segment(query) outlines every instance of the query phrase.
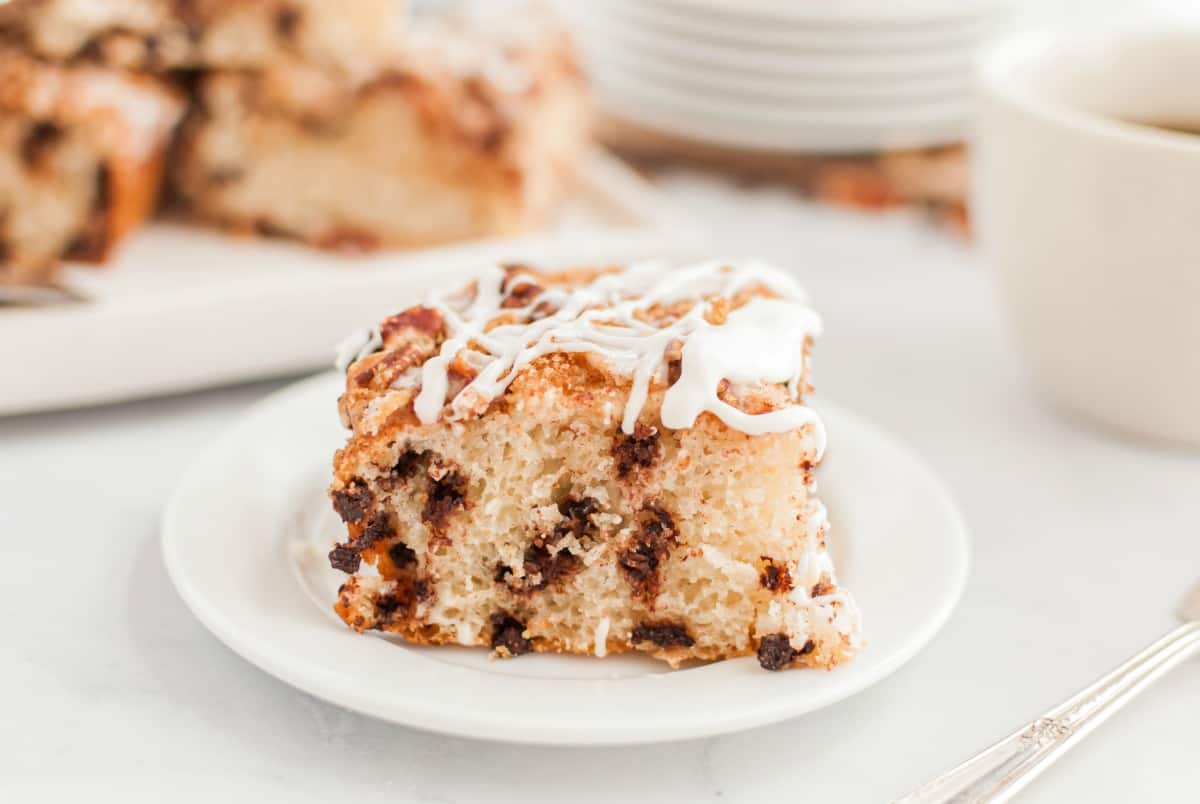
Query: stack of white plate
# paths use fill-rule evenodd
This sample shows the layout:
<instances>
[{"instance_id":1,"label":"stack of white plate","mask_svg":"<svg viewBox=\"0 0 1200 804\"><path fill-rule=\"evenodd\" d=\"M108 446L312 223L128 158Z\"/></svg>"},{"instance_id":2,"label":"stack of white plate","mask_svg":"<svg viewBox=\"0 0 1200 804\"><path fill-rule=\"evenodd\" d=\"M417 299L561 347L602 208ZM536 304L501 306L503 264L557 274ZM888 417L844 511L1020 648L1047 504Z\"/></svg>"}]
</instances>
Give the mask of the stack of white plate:
<instances>
[{"instance_id":1,"label":"stack of white plate","mask_svg":"<svg viewBox=\"0 0 1200 804\"><path fill-rule=\"evenodd\" d=\"M575 31L601 106L616 117L662 133L713 144L778 151L855 152L936 145L961 140L971 109L973 62L981 46L1002 27L1015 0L640 0L560 0L560 6Z\"/></svg>"}]
</instances>

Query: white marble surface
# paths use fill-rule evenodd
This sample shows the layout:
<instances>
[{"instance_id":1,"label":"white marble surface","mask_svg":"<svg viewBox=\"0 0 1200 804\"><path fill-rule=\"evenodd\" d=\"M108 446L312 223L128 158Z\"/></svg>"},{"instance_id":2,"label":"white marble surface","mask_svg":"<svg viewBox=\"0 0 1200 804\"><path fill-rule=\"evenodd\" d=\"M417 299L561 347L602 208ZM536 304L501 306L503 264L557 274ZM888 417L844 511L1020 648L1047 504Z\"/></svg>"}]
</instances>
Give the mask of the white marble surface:
<instances>
[{"instance_id":1,"label":"white marble surface","mask_svg":"<svg viewBox=\"0 0 1200 804\"><path fill-rule=\"evenodd\" d=\"M726 253L759 253L798 268L827 318L816 366L820 389L907 440L948 480L975 534L975 566L960 609L937 640L902 671L858 697L803 719L732 736L653 747L595 750L514 747L439 737L376 722L298 694L230 653L190 616L164 576L156 534L164 500L191 454L276 383L84 411L0 420L0 545L7 613L0 662L0 802L120 795L124 801L209 800L218 793L255 801L524 802L880 802L898 794L1055 703L1171 626L1174 601L1200 573L1200 457L1111 439L1061 419L1038 403L1026 384L998 313L988 276L967 249L902 220L879 221L813 208L780 191L746 191L684 176L667 184ZM1194 801L1200 788L1200 663L1176 672L1101 729L1029 790L1024 800L1046 802Z\"/></svg>"}]
</instances>

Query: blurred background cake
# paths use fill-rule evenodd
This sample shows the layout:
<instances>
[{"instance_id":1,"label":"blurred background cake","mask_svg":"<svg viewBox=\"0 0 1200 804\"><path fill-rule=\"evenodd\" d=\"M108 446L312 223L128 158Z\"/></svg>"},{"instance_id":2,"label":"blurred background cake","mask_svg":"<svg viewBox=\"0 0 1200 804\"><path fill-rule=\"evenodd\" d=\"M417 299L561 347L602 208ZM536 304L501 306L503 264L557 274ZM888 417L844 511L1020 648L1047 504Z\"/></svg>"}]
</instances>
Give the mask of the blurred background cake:
<instances>
[{"instance_id":1,"label":"blurred background cake","mask_svg":"<svg viewBox=\"0 0 1200 804\"><path fill-rule=\"evenodd\" d=\"M168 199L188 218L245 233L290 237L318 247L359 251L513 234L543 225L567 191L589 136L589 105L570 42L547 8L524 3L435 11L413 19L401 0L366 0L346 6L314 0L200 0L184 3L161 0L15 0L0 7L5 77L0 124L9 147L0 176L4 262L0 281L29 284L51 281L61 259L103 260L117 240Z\"/></svg>"},{"instance_id":2,"label":"blurred background cake","mask_svg":"<svg viewBox=\"0 0 1200 804\"><path fill-rule=\"evenodd\" d=\"M49 60L93 59L111 66L151 71L190 69L251 69L288 59L301 61L320 69L356 76L369 75L391 56L405 24L404 0L355 0L351 3L331 3L324 0L38 0L14 0L0 7L0 22L7 35L19 38L27 49Z\"/></svg>"},{"instance_id":3,"label":"blurred background cake","mask_svg":"<svg viewBox=\"0 0 1200 804\"><path fill-rule=\"evenodd\" d=\"M42 60L21 47L4 42L0 49L0 283L34 283L48 279L62 256L85 261L103 260L117 243L155 208L170 134L183 111L183 97L163 80L87 62L58 63Z\"/></svg>"},{"instance_id":4,"label":"blurred background cake","mask_svg":"<svg viewBox=\"0 0 1200 804\"><path fill-rule=\"evenodd\" d=\"M437 18L415 24L396 53L361 80L347 80L303 63L279 63L260 71L215 70L201 78L193 111L182 133L174 171L177 191L197 216L239 229L289 235L320 247L370 249L386 246L415 246L526 231L545 221L564 191L587 140L588 109L581 79L565 36L549 20L535 15L517 21Z\"/></svg>"}]
</instances>

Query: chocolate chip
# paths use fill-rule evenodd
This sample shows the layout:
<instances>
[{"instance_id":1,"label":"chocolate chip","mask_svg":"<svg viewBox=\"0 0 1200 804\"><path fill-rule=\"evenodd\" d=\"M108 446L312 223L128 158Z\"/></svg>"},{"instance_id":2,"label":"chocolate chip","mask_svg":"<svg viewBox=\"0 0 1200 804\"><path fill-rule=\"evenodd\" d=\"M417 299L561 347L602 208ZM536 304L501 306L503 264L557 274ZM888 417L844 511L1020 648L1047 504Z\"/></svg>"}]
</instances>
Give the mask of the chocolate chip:
<instances>
[{"instance_id":1,"label":"chocolate chip","mask_svg":"<svg viewBox=\"0 0 1200 804\"><path fill-rule=\"evenodd\" d=\"M417 474L422 468L422 464L428 456L429 452L419 452L412 450L406 450L400 457L392 469L392 475L400 480L406 480Z\"/></svg>"},{"instance_id":2,"label":"chocolate chip","mask_svg":"<svg viewBox=\"0 0 1200 804\"><path fill-rule=\"evenodd\" d=\"M372 501L372 494L362 479L354 478L342 489L335 491L331 494L334 509L345 523L358 523L364 516Z\"/></svg>"},{"instance_id":3,"label":"chocolate chip","mask_svg":"<svg viewBox=\"0 0 1200 804\"><path fill-rule=\"evenodd\" d=\"M639 542L627 550L622 552L619 557L619 565L633 588L635 595L645 598L655 584L656 576L659 560L652 548L645 544Z\"/></svg>"},{"instance_id":4,"label":"chocolate chip","mask_svg":"<svg viewBox=\"0 0 1200 804\"><path fill-rule=\"evenodd\" d=\"M521 565L525 576L518 581L514 576L514 570L500 561L496 564L493 576L496 582L505 584L517 591L526 592L538 591L558 582L578 570L582 565L579 557L571 553L567 547L560 546L563 539L573 535L576 539L584 539L594 528L590 520L590 515L599 510L599 503L592 498L568 499L557 505L565 520L556 525L550 536L536 536L524 552Z\"/></svg>"},{"instance_id":5,"label":"chocolate chip","mask_svg":"<svg viewBox=\"0 0 1200 804\"><path fill-rule=\"evenodd\" d=\"M40 122L32 126L22 141L20 147L20 157L25 166L36 167L60 139L62 134L61 130L56 124Z\"/></svg>"},{"instance_id":6,"label":"chocolate chip","mask_svg":"<svg viewBox=\"0 0 1200 804\"><path fill-rule=\"evenodd\" d=\"M92 38L83 45L76 53L76 58L82 62L99 62L103 63L105 60L105 41L102 39Z\"/></svg>"},{"instance_id":7,"label":"chocolate chip","mask_svg":"<svg viewBox=\"0 0 1200 804\"><path fill-rule=\"evenodd\" d=\"M625 478L636 469L650 467L658 460L661 454L660 436L657 428L638 423L632 435L618 433L614 439L611 452L616 464L618 477Z\"/></svg>"},{"instance_id":8,"label":"chocolate chip","mask_svg":"<svg viewBox=\"0 0 1200 804\"><path fill-rule=\"evenodd\" d=\"M382 594L375 601L375 608L377 617L386 618L405 606L405 601L401 596L393 594Z\"/></svg>"},{"instance_id":9,"label":"chocolate chip","mask_svg":"<svg viewBox=\"0 0 1200 804\"><path fill-rule=\"evenodd\" d=\"M536 575L540 579L532 584L528 583L522 588L527 591L537 591L557 582L580 568L581 564L580 559L565 549L554 551L539 542L526 549L523 558L523 566L527 577Z\"/></svg>"},{"instance_id":10,"label":"chocolate chip","mask_svg":"<svg viewBox=\"0 0 1200 804\"><path fill-rule=\"evenodd\" d=\"M784 632L765 636L761 639L757 652L757 657L761 667L767 670L776 671L783 669L790 664L797 653L791 646L788 636Z\"/></svg>"},{"instance_id":11,"label":"chocolate chip","mask_svg":"<svg viewBox=\"0 0 1200 804\"><path fill-rule=\"evenodd\" d=\"M450 471L437 480L431 479L426 502L422 511L422 519L435 531L444 531L451 515L466 506L467 482L460 472Z\"/></svg>"},{"instance_id":12,"label":"chocolate chip","mask_svg":"<svg viewBox=\"0 0 1200 804\"><path fill-rule=\"evenodd\" d=\"M678 543L677 531L672 517L666 510L653 503L639 511L640 527L629 545L618 556L618 564L631 585L636 596L646 600L656 598L660 582L659 571L661 563L667 558L671 546Z\"/></svg>"},{"instance_id":13,"label":"chocolate chip","mask_svg":"<svg viewBox=\"0 0 1200 804\"><path fill-rule=\"evenodd\" d=\"M688 633L685 627L677 624L660 623L638 625L632 632L631 641L636 644L650 642L660 647L692 647L695 641Z\"/></svg>"},{"instance_id":14,"label":"chocolate chip","mask_svg":"<svg viewBox=\"0 0 1200 804\"><path fill-rule=\"evenodd\" d=\"M301 14L300 10L292 7L285 7L276 12L274 23L276 32L281 38L290 39L294 36L299 26L301 19Z\"/></svg>"},{"instance_id":15,"label":"chocolate chip","mask_svg":"<svg viewBox=\"0 0 1200 804\"><path fill-rule=\"evenodd\" d=\"M527 653L531 650L531 642L524 637L525 626L519 621L506 613L492 614L493 635L491 641L491 646L499 655L513 657Z\"/></svg>"},{"instance_id":16,"label":"chocolate chip","mask_svg":"<svg viewBox=\"0 0 1200 804\"><path fill-rule=\"evenodd\" d=\"M776 564L769 557L762 557L767 563L760 577L760 585L767 590L774 592L786 592L792 589L792 580L787 567Z\"/></svg>"},{"instance_id":17,"label":"chocolate chip","mask_svg":"<svg viewBox=\"0 0 1200 804\"><path fill-rule=\"evenodd\" d=\"M800 656L806 655L813 652L815 648L815 644L812 639L808 639L805 643L801 650L797 652L797 655Z\"/></svg>"},{"instance_id":18,"label":"chocolate chip","mask_svg":"<svg viewBox=\"0 0 1200 804\"><path fill-rule=\"evenodd\" d=\"M568 519L583 525L590 524L590 516L600 510L600 503L594 498L588 497L570 498L558 504L559 513Z\"/></svg>"},{"instance_id":19,"label":"chocolate chip","mask_svg":"<svg viewBox=\"0 0 1200 804\"><path fill-rule=\"evenodd\" d=\"M357 572L361 563L361 556L358 548L347 545L338 545L332 549L328 555L329 561L332 568L350 574Z\"/></svg>"},{"instance_id":20,"label":"chocolate chip","mask_svg":"<svg viewBox=\"0 0 1200 804\"><path fill-rule=\"evenodd\" d=\"M654 534L655 538L669 540L673 542L677 541L677 529L672 516L668 511L656 503L650 503L642 509L640 519L643 531Z\"/></svg>"},{"instance_id":21,"label":"chocolate chip","mask_svg":"<svg viewBox=\"0 0 1200 804\"><path fill-rule=\"evenodd\" d=\"M386 514L379 514L371 518L357 542L360 549L369 545L376 541L394 536L395 532L391 524L390 519Z\"/></svg>"},{"instance_id":22,"label":"chocolate chip","mask_svg":"<svg viewBox=\"0 0 1200 804\"><path fill-rule=\"evenodd\" d=\"M559 538L569 534L581 539L594 529L590 517L600 510L600 504L596 499L589 497L577 498L571 498L559 503L558 510L565 520L555 527L555 535Z\"/></svg>"},{"instance_id":23,"label":"chocolate chip","mask_svg":"<svg viewBox=\"0 0 1200 804\"><path fill-rule=\"evenodd\" d=\"M417 554L403 542L397 542L390 547L388 551L388 555L396 568L404 568L417 562Z\"/></svg>"}]
</instances>

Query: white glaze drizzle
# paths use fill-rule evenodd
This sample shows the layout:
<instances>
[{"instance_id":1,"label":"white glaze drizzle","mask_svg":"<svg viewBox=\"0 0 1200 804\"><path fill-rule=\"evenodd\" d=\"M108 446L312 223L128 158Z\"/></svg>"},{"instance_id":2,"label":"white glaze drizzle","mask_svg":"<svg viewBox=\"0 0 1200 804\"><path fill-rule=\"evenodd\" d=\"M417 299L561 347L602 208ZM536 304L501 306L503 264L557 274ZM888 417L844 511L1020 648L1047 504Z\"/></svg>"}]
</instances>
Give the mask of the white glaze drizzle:
<instances>
[{"instance_id":1,"label":"white glaze drizzle","mask_svg":"<svg viewBox=\"0 0 1200 804\"><path fill-rule=\"evenodd\" d=\"M420 422L430 425L443 416L456 421L502 393L520 370L539 357L554 352L588 352L602 357L615 372L633 378L622 420L623 432L632 433L647 397L651 378L664 362L664 353L673 342L683 342L681 376L666 392L661 415L664 426L678 429L692 426L700 412L710 412L732 428L751 434L791 431L810 424L818 455L824 451L826 433L815 411L796 403L763 414L749 414L717 398L719 381L772 384L784 382L795 397L803 369L801 356L805 338L820 335L821 323L796 281L778 269L760 261L734 262L713 260L677 269L663 261L638 262L622 272L602 274L588 284L570 289L547 288L522 308L503 310L505 271L493 266L478 277L472 292L457 291L432 295L425 304L440 312L448 334L439 352L421 366L421 387L413 406ZM724 324L714 325L704 319L714 296L729 298L756 285L765 287L779 298L756 297L727 315ZM639 311L680 301L694 303L686 314L662 328L637 318ZM447 404L449 364L460 355L478 374ZM506 324L487 330L488 323L505 312L524 322L544 302L556 312L528 323ZM361 335L343 344L343 354L377 349ZM517 275L508 290L536 279Z\"/></svg>"},{"instance_id":2,"label":"white glaze drizzle","mask_svg":"<svg viewBox=\"0 0 1200 804\"><path fill-rule=\"evenodd\" d=\"M607 639L611 624L610 617L604 616L595 627L593 641L594 655L601 658L605 657L607 653Z\"/></svg>"},{"instance_id":3,"label":"white glaze drizzle","mask_svg":"<svg viewBox=\"0 0 1200 804\"><path fill-rule=\"evenodd\" d=\"M810 308L786 300L755 298L728 314L724 324L717 326L707 324L691 334L682 349L682 367L680 379L665 392L660 418L665 426L674 429L690 428L701 411L710 411L730 427L752 434L789 431L818 421L811 408L795 405L760 414L749 414L719 399L716 391L722 378L734 382L787 383L792 395L796 393L800 379L800 361L805 339L820 328L820 320Z\"/></svg>"},{"instance_id":4,"label":"white glaze drizzle","mask_svg":"<svg viewBox=\"0 0 1200 804\"><path fill-rule=\"evenodd\" d=\"M335 348L336 353L335 364L342 373L346 372L351 364L379 350L383 344L380 332L375 328L366 328L356 331L345 337Z\"/></svg>"}]
</instances>

